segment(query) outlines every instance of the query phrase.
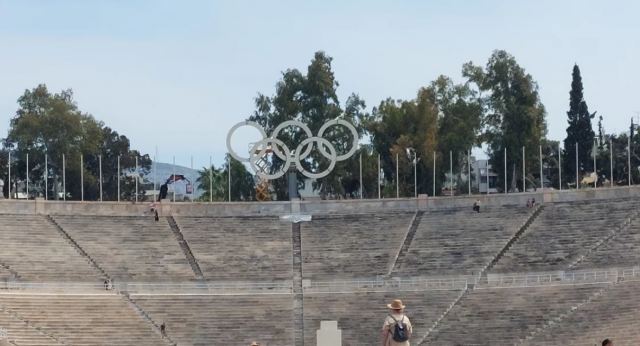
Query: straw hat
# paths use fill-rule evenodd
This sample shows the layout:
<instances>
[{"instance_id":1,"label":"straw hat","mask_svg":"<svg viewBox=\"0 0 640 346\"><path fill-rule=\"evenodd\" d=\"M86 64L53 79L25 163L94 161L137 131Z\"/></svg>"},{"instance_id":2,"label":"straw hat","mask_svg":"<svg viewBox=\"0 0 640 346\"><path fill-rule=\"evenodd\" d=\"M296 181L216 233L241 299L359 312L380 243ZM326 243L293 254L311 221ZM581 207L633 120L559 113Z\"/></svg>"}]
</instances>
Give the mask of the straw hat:
<instances>
[{"instance_id":1,"label":"straw hat","mask_svg":"<svg viewBox=\"0 0 640 346\"><path fill-rule=\"evenodd\" d=\"M255 341L253 342L252 342L250 346L261 346Z\"/></svg>"},{"instance_id":2,"label":"straw hat","mask_svg":"<svg viewBox=\"0 0 640 346\"><path fill-rule=\"evenodd\" d=\"M403 305L402 301L398 299L394 300L393 300L391 304L387 304L387 307L390 309L397 310L404 309L405 307L405 305Z\"/></svg>"}]
</instances>

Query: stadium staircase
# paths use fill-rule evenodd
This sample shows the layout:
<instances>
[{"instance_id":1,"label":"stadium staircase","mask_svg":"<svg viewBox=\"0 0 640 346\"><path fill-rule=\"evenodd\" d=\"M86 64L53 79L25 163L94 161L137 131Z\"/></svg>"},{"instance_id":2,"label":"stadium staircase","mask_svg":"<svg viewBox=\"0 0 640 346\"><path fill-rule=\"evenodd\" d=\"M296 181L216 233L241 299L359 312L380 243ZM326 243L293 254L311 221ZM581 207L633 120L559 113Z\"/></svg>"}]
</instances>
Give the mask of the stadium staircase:
<instances>
[{"instance_id":1,"label":"stadium staircase","mask_svg":"<svg viewBox=\"0 0 640 346\"><path fill-rule=\"evenodd\" d=\"M11 330L12 344L16 346L15 339L21 344L32 345L65 345L65 343L60 340L55 336L51 334L39 327L32 324L26 319L14 311L6 308L0 304L0 326Z\"/></svg>"},{"instance_id":2,"label":"stadium staircase","mask_svg":"<svg viewBox=\"0 0 640 346\"><path fill-rule=\"evenodd\" d=\"M192 252L188 243L184 238L180 227L177 222L173 216L168 216L167 219L172 231L191 267L195 275L198 280L204 280L204 276L198 263Z\"/></svg>"},{"instance_id":3,"label":"stadium staircase","mask_svg":"<svg viewBox=\"0 0 640 346\"><path fill-rule=\"evenodd\" d=\"M291 227L292 237L292 248L293 280L293 301L294 335L294 340L295 346L304 346L304 306L302 280L303 275L302 268L302 253L301 230L300 223L293 223Z\"/></svg>"},{"instance_id":4,"label":"stadium staircase","mask_svg":"<svg viewBox=\"0 0 640 346\"><path fill-rule=\"evenodd\" d=\"M123 298L126 302L137 314L141 318L146 322L151 325L154 332L161 338L162 338L165 344L173 346L177 346L177 343L173 341L169 335L162 335L161 329L159 324L151 318L151 316L138 305L135 301L131 299L130 295L126 292L118 292Z\"/></svg>"},{"instance_id":5,"label":"stadium staircase","mask_svg":"<svg viewBox=\"0 0 640 346\"><path fill-rule=\"evenodd\" d=\"M486 274L509 250L527 230L529 227L544 210L544 205L537 205L534 210L521 226L520 226L518 230L508 241L505 245L496 255L480 272L478 276L479 279L482 279Z\"/></svg>"},{"instance_id":6,"label":"stadium staircase","mask_svg":"<svg viewBox=\"0 0 640 346\"><path fill-rule=\"evenodd\" d=\"M572 269L576 267L581 263L587 259L588 257L599 249L610 243L611 241L619 235L629 231L633 224L638 218L640 214L640 208L632 212L625 220L622 224L614 228L606 235L599 240L582 255L569 265L568 268Z\"/></svg>"},{"instance_id":7,"label":"stadium staircase","mask_svg":"<svg viewBox=\"0 0 640 346\"><path fill-rule=\"evenodd\" d=\"M423 215L424 215L425 211L416 211L412 219L409 227L401 246L394 257L389 267L389 269L386 275L388 277L393 273L399 263L403 262L406 255L410 247Z\"/></svg>"},{"instance_id":8,"label":"stadium staircase","mask_svg":"<svg viewBox=\"0 0 640 346\"><path fill-rule=\"evenodd\" d=\"M67 242L70 245L76 250L76 252L86 259L90 265L100 273L104 279L108 280L112 279L100 265L86 252L56 221L50 214L46 216L47 221L51 223L59 233Z\"/></svg>"}]
</instances>

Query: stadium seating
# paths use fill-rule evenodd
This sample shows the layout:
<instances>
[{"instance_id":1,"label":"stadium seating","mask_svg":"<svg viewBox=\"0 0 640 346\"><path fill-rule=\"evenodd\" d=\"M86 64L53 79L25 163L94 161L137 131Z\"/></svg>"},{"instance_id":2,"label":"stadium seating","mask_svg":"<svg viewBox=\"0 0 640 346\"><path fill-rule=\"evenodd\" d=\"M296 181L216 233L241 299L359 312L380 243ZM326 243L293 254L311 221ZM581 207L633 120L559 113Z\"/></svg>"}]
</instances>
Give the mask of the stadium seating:
<instances>
[{"instance_id":1,"label":"stadium seating","mask_svg":"<svg viewBox=\"0 0 640 346\"><path fill-rule=\"evenodd\" d=\"M0 307L15 314L28 321L30 325L40 328L44 332L55 337L63 343L69 345L143 345L156 346L164 344L161 337L153 331L151 325L146 322L130 307L123 297L113 294L95 294L88 295L64 295L0 294ZM26 341L30 336L25 335L20 337L23 341L17 345L31 345ZM47 345L56 344L50 341ZM19 331L15 329L17 337Z\"/></svg>"},{"instance_id":2,"label":"stadium seating","mask_svg":"<svg viewBox=\"0 0 640 346\"><path fill-rule=\"evenodd\" d=\"M403 262L398 264L397 269L394 274L405 276L441 275L446 274L461 275L476 274L487 265L524 223L532 211L522 206L482 208L482 213L475 213L470 208L435 211L428 212L423 215L415 235Z\"/></svg>"},{"instance_id":3,"label":"stadium seating","mask_svg":"<svg viewBox=\"0 0 640 346\"><path fill-rule=\"evenodd\" d=\"M158 323L165 322L168 335L181 346L240 345L248 345L255 340L264 345L293 345L293 300L291 295L264 294L257 295L132 295L132 299Z\"/></svg>"},{"instance_id":4,"label":"stadium seating","mask_svg":"<svg viewBox=\"0 0 640 346\"><path fill-rule=\"evenodd\" d=\"M440 323L438 327L428 338L428 344L441 345L512 345L551 318L567 311L599 290L604 287L601 285L585 285L581 286L553 286L539 287L478 289L471 291L464 297L460 301Z\"/></svg>"},{"instance_id":5,"label":"stadium seating","mask_svg":"<svg viewBox=\"0 0 640 346\"><path fill-rule=\"evenodd\" d=\"M543 212L493 268L493 272L526 272L549 271L565 269L582 254L586 253L588 249L608 234L614 228L622 224L629 215L635 206L634 200L597 200L599 201L548 204Z\"/></svg>"},{"instance_id":6,"label":"stadium seating","mask_svg":"<svg viewBox=\"0 0 640 346\"><path fill-rule=\"evenodd\" d=\"M91 266L87 259L80 255L58 232L54 225L43 216L33 215L16 215L0 214L0 274L0 278L7 275L8 270L1 265L7 266L18 275L21 281L37 281L41 282L54 281L97 281L101 279L100 273Z\"/></svg>"},{"instance_id":7,"label":"stadium seating","mask_svg":"<svg viewBox=\"0 0 640 346\"><path fill-rule=\"evenodd\" d=\"M340 215L326 215L315 217L311 222L302 224L301 229L302 239L303 273L304 278L316 280L328 280L344 278L370 277L387 273L390 262L401 246L411 222L414 213L397 212L391 213Z\"/></svg>"},{"instance_id":8,"label":"stadium seating","mask_svg":"<svg viewBox=\"0 0 640 346\"><path fill-rule=\"evenodd\" d=\"M573 268L580 269L585 269L611 267L626 267L640 265L640 220L633 219L629 226L617 234L608 241L604 243L595 250L589 254Z\"/></svg>"},{"instance_id":9,"label":"stadium seating","mask_svg":"<svg viewBox=\"0 0 640 346\"><path fill-rule=\"evenodd\" d=\"M460 294L460 290L429 290L420 292L386 292L382 293L368 292L355 293L305 294L304 299L304 323L305 345L316 345L316 330L320 328L320 320L338 320L338 326L342 331L343 346L367 346L379 344L382 324L389 311L386 305L394 299L401 299L406 306L406 314L411 319L413 327L413 334L412 341L419 339L440 315Z\"/></svg>"},{"instance_id":10,"label":"stadium seating","mask_svg":"<svg viewBox=\"0 0 640 346\"><path fill-rule=\"evenodd\" d=\"M174 236L167 221L163 218L156 222L150 217L114 217L92 216L55 216L56 221L94 260L98 265L117 281L176 281L195 280L195 275Z\"/></svg>"},{"instance_id":11,"label":"stadium seating","mask_svg":"<svg viewBox=\"0 0 640 346\"><path fill-rule=\"evenodd\" d=\"M176 217L177 222L206 279L211 280L250 281L265 281L290 280L292 275L292 263L291 224L281 222L277 217Z\"/></svg>"},{"instance_id":12,"label":"stadium seating","mask_svg":"<svg viewBox=\"0 0 640 346\"><path fill-rule=\"evenodd\" d=\"M637 327L640 320L640 301L638 297L640 290L640 281L618 283L603 294L595 298L588 303L582 306L560 322L535 335L527 344L532 345L596 345L606 338L614 339L614 345L640 345L640 328Z\"/></svg>"},{"instance_id":13,"label":"stadium seating","mask_svg":"<svg viewBox=\"0 0 640 346\"><path fill-rule=\"evenodd\" d=\"M5 307L0 306L0 327L7 335L7 339L13 342L17 345L40 346L57 345L63 345L53 338L38 330L34 327L29 325L24 321L16 317L4 308Z\"/></svg>"}]
</instances>

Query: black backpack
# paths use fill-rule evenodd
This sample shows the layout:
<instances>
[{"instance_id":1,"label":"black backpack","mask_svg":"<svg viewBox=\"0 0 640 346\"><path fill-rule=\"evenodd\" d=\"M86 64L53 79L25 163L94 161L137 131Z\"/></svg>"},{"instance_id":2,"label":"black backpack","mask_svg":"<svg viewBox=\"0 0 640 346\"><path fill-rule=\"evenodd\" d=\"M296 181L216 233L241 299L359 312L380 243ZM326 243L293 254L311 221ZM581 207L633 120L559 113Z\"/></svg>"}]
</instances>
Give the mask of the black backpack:
<instances>
[{"instance_id":1,"label":"black backpack","mask_svg":"<svg viewBox=\"0 0 640 346\"><path fill-rule=\"evenodd\" d=\"M397 342L403 342L408 340L409 339L408 332L405 325L404 326L403 321L405 316L403 315L401 320L399 321L395 319L392 315L388 315L393 319L394 323L395 321L392 334L392 339Z\"/></svg>"}]
</instances>

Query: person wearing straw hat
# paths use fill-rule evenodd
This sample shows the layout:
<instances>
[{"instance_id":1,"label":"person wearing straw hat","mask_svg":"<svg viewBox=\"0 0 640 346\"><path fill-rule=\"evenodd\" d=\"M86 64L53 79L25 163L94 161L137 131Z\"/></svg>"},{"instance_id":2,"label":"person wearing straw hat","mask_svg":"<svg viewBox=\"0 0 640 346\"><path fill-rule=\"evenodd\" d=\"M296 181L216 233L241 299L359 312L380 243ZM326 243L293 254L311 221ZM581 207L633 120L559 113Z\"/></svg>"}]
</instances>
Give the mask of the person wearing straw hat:
<instances>
[{"instance_id":1,"label":"person wearing straw hat","mask_svg":"<svg viewBox=\"0 0 640 346\"><path fill-rule=\"evenodd\" d=\"M382 331L382 346L410 346L409 339L411 338L412 330L412 326L410 320L404 313L405 306L401 300L397 299L386 305L391 311L384 321Z\"/></svg>"}]
</instances>

